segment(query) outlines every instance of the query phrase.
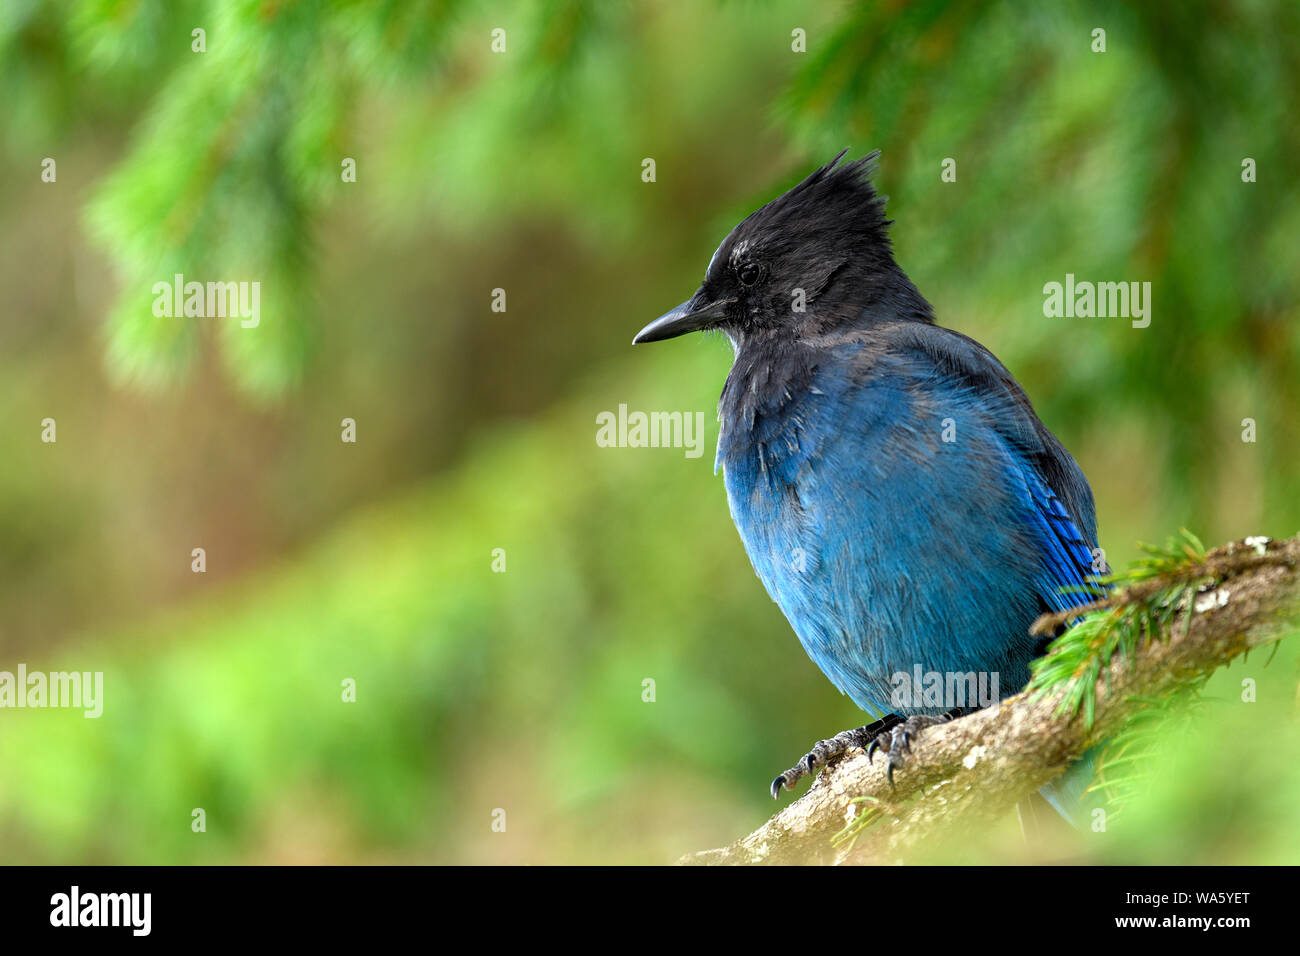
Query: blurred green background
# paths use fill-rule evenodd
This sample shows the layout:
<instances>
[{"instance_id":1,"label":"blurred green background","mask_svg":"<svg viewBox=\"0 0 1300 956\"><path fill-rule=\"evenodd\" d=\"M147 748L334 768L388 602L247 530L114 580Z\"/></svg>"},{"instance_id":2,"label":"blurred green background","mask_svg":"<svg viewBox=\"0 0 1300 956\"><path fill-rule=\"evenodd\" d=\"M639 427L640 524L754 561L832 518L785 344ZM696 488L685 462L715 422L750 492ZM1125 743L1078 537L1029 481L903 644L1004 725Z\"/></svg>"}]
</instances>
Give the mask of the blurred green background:
<instances>
[{"instance_id":1,"label":"blurred green background","mask_svg":"<svg viewBox=\"0 0 1300 956\"><path fill-rule=\"evenodd\" d=\"M0 710L0 861L37 863L306 862L663 862L740 837L773 811L766 783L817 738L863 721L811 664L748 566L711 464L716 399L731 353L715 336L632 350L632 333L693 291L716 244L737 220L848 145L858 155L878 147L899 260L947 325L978 338L1003 359L1092 480L1107 555L1117 567L1185 525L1208 542L1300 531L1300 192L1297 188L1300 5L1242 0L1153 4L669 2L538 3L95 0L9 0L0 7L0 668L103 670L103 718L62 710ZM1189 726L1155 744L1153 781L1103 833L1064 834L1053 846L1025 848L1015 821L934 856L957 861L1300 862L1299 660L1294 640L1218 674ZM251 278L262 282L261 323L153 317L151 285L180 271L193 280ZM1151 281L1152 323L1043 317L1043 285L1069 274L1096 281ZM708 450L597 448L596 415L618 408L705 411ZM340 441L341 419L356 419L357 443ZM207 573L191 572L192 548L206 548ZM44 418L57 420L57 444L39 440ZM1242 703L1242 680L1257 681L1257 701Z\"/></svg>"}]
</instances>

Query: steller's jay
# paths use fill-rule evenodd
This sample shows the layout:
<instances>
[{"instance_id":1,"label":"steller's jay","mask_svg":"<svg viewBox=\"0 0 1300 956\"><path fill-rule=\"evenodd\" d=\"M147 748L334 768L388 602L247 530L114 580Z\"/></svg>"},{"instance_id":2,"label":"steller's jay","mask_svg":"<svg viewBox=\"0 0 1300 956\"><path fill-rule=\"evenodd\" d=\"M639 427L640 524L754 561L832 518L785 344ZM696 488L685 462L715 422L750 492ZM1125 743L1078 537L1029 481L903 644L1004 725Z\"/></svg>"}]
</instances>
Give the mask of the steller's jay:
<instances>
[{"instance_id":1,"label":"steller's jay","mask_svg":"<svg viewBox=\"0 0 1300 956\"><path fill-rule=\"evenodd\" d=\"M1030 661L1044 649L1028 632L1037 615L1075 606L1095 569L1096 524L1092 492L1077 463L1038 418L1020 385L988 350L967 336L935 325L931 308L893 258L883 206L869 179L878 153L840 165L844 153L745 219L721 242L694 297L641 329L634 343L654 342L698 330L721 330L736 353L720 399L721 428L715 465L723 468L729 507L752 565L814 662L845 695L883 719L818 742L796 765L772 781L772 795L853 748L887 752L890 780L917 733L962 711L963 702L904 690L915 675L940 675L946 687L970 674L993 677L1007 694L1026 685ZM1078 772L1043 793L1068 820L1077 816Z\"/></svg>"}]
</instances>

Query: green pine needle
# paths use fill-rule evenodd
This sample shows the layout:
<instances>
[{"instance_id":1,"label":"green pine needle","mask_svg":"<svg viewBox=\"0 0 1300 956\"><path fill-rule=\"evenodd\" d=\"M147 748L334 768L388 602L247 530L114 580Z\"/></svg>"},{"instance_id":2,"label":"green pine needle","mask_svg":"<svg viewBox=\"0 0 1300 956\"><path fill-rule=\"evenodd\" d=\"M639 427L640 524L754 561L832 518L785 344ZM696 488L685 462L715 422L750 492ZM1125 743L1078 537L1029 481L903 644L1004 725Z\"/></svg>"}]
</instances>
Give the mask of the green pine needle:
<instances>
[{"instance_id":1,"label":"green pine needle","mask_svg":"<svg viewBox=\"0 0 1300 956\"><path fill-rule=\"evenodd\" d=\"M1187 627L1195 610L1194 597L1207 582L1209 576L1193 574L1206 561L1207 551L1199 539L1184 528L1178 537L1170 539L1164 548L1142 545L1146 555L1126 570L1095 578L1087 588L1074 587L1061 590L1083 592L1088 596L1109 595L1116 604L1084 613L1079 622L1053 641L1046 656L1033 663L1030 689L1042 694L1066 688L1056 712L1059 717L1082 712L1086 726L1091 727L1095 719L1095 685L1117 655L1123 655L1132 664L1140 647L1145 641L1162 639L1177 613L1185 607Z\"/></svg>"}]
</instances>

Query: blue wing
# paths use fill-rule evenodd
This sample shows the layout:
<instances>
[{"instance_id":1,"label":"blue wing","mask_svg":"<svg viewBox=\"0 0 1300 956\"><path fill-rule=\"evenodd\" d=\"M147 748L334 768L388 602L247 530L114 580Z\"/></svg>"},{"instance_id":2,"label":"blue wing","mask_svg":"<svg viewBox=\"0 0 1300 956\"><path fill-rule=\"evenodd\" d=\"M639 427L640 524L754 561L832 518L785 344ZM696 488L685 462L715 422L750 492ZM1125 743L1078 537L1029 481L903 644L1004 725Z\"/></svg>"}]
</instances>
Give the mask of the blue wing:
<instances>
[{"instance_id":1,"label":"blue wing","mask_svg":"<svg viewBox=\"0 0 1300 956\"><path fill-rule=\"evenodd\" d=\"M975 402L991 410L990 421L1007 449L1007 479L1028 509L1024 518L1044 565L1038 591L1047 610L1064 611L1085 601L1083 591L1094 568L1093 547L1097 539L1094 504L1091 489L1076 462L1037 417L1019 384L992 354L975 340L942 327L911 324L899 327L894 335L895 345L923 356L939 372L940 380L967 391Z\"/></svg>"},{"instance_id":2,"label":"blue wing","mask_svg":"<svg viewBox=\"0 0 1300 956\"><path fill-rule=\"evenodd\" d=\"M1013 464L1008 475L1026 506L1026 521L1031 539L1036 543L1042 563L1043 572L1038 585L1039 596L1050 611L1063 611L1088 601L1087 590L1094 561L1092 549L1073 518L1067 513L1060 499L1031 466Z\"/></svg>"}]
</instances>

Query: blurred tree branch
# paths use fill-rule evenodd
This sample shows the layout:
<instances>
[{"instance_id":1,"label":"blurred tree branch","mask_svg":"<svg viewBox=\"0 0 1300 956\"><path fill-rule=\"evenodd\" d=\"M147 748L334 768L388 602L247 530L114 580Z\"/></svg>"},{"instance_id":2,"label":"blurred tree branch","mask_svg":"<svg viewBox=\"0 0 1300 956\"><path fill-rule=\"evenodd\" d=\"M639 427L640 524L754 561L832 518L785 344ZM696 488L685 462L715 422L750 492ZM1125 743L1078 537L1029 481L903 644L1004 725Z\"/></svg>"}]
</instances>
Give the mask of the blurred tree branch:
<instances>
[{"instance_id":1,"label":"blurred tree branch","mask_svg":"<svg viewBox=\"0 0 1300 956\"><path fill-rule=\"evenodd\" d=\"M1157 640L1143 641L1132 658L1117 652L1095 684L1095 710L1090 725L1081 709L1063 716L1060 705L1070 689L1066 684L1042 693L1023 691L994 707L924 731L896 775L893 790L886 779L884 758L869 762L861 751L822 771L811 789L752 833L729 846L686 856L684 864L883 864L903 862L917 842L941 840L994 822L1092 748L1115 734L1143 704L1140 699L1158 699L1203 678L1236 657L1280 638L1300 622L1300 537L1281 541L1246 540L1215 549L1179 574L1202 582ZM1150 599L1150 585L1121 590L1090 608L1112 609ZM855 838L832 840L853 821L864 824ZM1037 626L1059 623L1044 617Z\"/></svg>"}]
</instances>

